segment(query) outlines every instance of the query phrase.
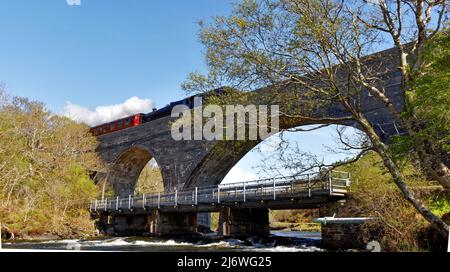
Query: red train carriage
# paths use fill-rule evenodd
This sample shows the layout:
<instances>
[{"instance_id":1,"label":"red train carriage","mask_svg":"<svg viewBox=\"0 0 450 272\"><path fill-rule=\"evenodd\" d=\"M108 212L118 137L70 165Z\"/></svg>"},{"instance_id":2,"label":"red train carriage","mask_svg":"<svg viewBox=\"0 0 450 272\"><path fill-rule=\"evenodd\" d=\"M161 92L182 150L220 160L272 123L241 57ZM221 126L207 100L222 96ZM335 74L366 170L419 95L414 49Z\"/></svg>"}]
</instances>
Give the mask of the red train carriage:
<instances>
[{"instance_id":1,"label":"red train carriage","mask_svg":"<svg viewBox=\"0 0 450 272\"><path fill-rule=\"evenodd\" d=\"M140 113L138 114L121 119L94 127L91 128L91 132L94 136L98 136L125 129L128 128L140 125L143 123L144 115L145 114Z\"/></svg>"}]
</instances>

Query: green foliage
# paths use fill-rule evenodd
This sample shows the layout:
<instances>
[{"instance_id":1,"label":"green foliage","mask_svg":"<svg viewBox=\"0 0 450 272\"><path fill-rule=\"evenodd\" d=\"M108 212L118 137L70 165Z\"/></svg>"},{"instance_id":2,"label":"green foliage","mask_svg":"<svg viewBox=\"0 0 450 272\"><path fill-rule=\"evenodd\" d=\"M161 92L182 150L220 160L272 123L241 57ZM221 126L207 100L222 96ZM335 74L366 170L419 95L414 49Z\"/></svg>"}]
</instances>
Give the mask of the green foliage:
<instances>
[{"instance_id":1,"label":"green foliage","mask_svg":"<svg viewBox=\"0 0 450 272\"><path fill-rule=\"evenodd\" d=\"M350 189L351 194L340 216L370 216L375 217L379 220L367 226L367 240L375 229L380 238L383 250L392 251L410 251L425 250L421 247L425 244L419 237L428 225L426 221L420 217L416 210L405 200L393 182L391 177L384 167L380 157L375 153L369 153L358 161L349 165L343 166L341 170L350 171L352 178L352 183ZM435 187L433 183L426 180L418 168L405 159L402 171L408 184L417 196L421 197L423 201L429 209L439 217L448 212L450 203L450 199L443 196L435 197L433 191Z\"/></svg>"},{"instance_id":2,"label":"green foliage","mask_svg":"<svg viewBox=\"0 0 450 272\"><path fill-rule=\"evenodd\" d=\"M9 98L3 92L0 96L0 160L0 220L5 227L16 235L24 237L35 234L50 233L65 236L78 235L94 231L93 224L86 210L89 200L98 196L98 190L89 176L88 170L99 170L103 166L94 151L97 145L96 139L90 135L88 127L74 122L64 117L54 115L47 111L43 104L23 98L15 97Z\"/></svg>"},{"instance_id":3,"label":"green foliage","mask_svg":"<svg viewBox=\"0 0 450 272\"><path fill-rule=\"evenodd\" d=\"M411 156L413 149L414 151L414 140L411 136L405 135L407 136L395 136L391 138L389 145L389 153L393 159L397 162L398 165L403 165L410 160L410 154Z\"/></svg>"},{"instance_id":4,"label":"green foliage","mask_svg":"<svg viewBox=\"0 0 450 272\"><path fill-rule=\"evenodd\" d=\"M448 194L442 194L437 196L430 199L429 204L430 211L437 215L437 216L442 217L446 214L450 214L450 195Z\"/></svg>"},{"instance_id":5,"label":"green foliage","mask_svg":"<svg viewBox=\"0 0 450 272\"><path fill-rule=\"evenodd\" d=\"M421 74L413 75L411 90L407 94L408 102L413 113L420 123L421 128L416 136L432 143L439 148L450 154L450 28L448 28L439 33L431 40L427 43L424 58L424 65Z\"/></svg>"},{"instance_id":6,"label":"green foliage","mask_svg":"<svg viewBox=\"0 0 450 272\"><path fill-rule=\"evenodd\" d=\"M272 210L270 213L270 221L273 222L297 223L307 223L311 222L312 219L319 216L318 211L312 210L305 211L301 210Z\"/></svg>"},{"instance_id":7,"label":"green foliage","mask_svg":"<svg viewBox=\"0 0 450 272\"><path fill-rule=\"evenodd\" d=\"M160 168L155 164L153 160L150 160L148 164L144 168L139 176L138 181L135 187L135 194L140 195L147 193L155 193L164 191L163 180Z\"/></svg>"},{"instance_id":8,"label":"green foliage","mask_svg":"<svg viewBox=\"0 0 450 272\"><path fill-rule=\"evenodd\" d=\"M65 182L60 194L72 199L72 202L78 203L81 205L85 204L98 195L98 189L93 182L83 167L79 165L68 166L66 177L65 178L66 182Z\"/></svg>"},{"instance_id":9,"label":"green foliage","mask_svg":"<svg viewBox=\"0 0 450 272\"><path fill-rule=\"evenodd\" d=\"M210 220L211 224L210 225L210 229L214 231L217 231L218 229L220 214L217 212L213 212L215 213L210 213Z\"/></svg>"}]
</instances>

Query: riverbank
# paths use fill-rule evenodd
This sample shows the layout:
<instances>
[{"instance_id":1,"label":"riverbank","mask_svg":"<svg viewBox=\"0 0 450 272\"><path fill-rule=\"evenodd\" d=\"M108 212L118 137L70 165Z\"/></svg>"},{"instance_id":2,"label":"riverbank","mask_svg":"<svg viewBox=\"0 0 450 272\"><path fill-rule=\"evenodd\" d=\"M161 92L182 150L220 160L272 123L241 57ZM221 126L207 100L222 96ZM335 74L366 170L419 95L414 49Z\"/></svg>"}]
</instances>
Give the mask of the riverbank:
<instances>
[{"instance_id":1,"label":"riverbank","mask_svg":"<svg viewBox=\"0 0 450 272\"><path fill-rule=\"evenodd\" d=\"M321 230L321 225L316 223L299 223L279 222L274 222L270 223L270 229L276 231L295 231L314 232L320 232Z\"/></svg>"},{"instance_id":2,"label":"riverbank","mask_svg":"<svg viewBox=\"0 0 450 272\"><path fill-rule=\"evenodd\" d=\"M95 233L92 234L80 233L75 233L68 235L61 235L49 233L33 234L26 234L20 233L22 234L14 235L13 233L2 230L1 233L1 238L3 243L8 242L22 242L49 241L53 240L76 239L93 239L98 238L103 236Z\"/></svg>"}]
</instances>

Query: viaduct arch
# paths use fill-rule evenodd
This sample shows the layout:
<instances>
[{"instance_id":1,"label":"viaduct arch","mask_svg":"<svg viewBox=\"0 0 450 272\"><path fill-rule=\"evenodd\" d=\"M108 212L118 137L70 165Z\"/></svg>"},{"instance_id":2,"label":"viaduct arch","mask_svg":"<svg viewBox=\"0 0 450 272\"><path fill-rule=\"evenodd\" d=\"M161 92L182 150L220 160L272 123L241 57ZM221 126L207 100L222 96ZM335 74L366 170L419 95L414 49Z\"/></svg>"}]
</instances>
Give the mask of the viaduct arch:
<instances>
[{"instance_id":1,"label":"viaduct arch","mask_svg":"<svg viewBox=\"0 0 450 272\"><path fill-rule=\"evenodd\" d=\"M114 189L117 195L124 195L133 194L136 181L145 164L153 157L161 168L165 192L170 192L176 189L180 190L197 186L214 185L220 183L229 171L242 157L256 146L261 141L251 141L237 146L230 142L226 143L234 152L221 152L222 148L218 148L219 142L187 140L176 141L171 138L170 124L175 120L168 116L138 126L98 137L99 146L97 151L103 160L111 166L107 173L101 174ZM395 61L390 57L393 50L388 50L378 53L373 65L379 65L381 82L386 94L394 103L399 111L405 106L401 92L401 76ZM380 102L366 94L361 98L361 107L383 141L388 141L391 136L402 132L401 128L397 126L393 117ZM345 109L339 104L328 104L313 109L313 117L342 117L348 115ZM314 124L304 120L288 121L280 119L280 128L284 129ZM273 90L269 87L254 91L253 94L264 96L270 94ZM355 123L348 122L342 124L359 128ZM297 104L301 107L304 102L300 99ZM284 91L290 91L287 87Z\"/></svg>"}]
</instances>

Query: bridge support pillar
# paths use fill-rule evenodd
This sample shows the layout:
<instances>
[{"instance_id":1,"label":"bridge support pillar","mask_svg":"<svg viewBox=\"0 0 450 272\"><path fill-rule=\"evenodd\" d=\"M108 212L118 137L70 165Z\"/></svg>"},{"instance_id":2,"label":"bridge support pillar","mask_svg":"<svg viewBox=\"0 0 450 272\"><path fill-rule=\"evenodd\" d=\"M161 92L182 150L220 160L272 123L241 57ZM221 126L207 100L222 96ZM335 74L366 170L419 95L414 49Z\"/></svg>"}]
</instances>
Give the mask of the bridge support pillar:
<instances>
[{"instance_id":1,"label":"bridge support pillar","mask_svg":"<svg viewBox=\"0 0 450 272\"><path fill-rule=\"evenodd\" d=\"M102 232L108 235L118 236L125 235L142 235L147 233L147 225L146 223L147 219L147 215L141 214L108 214L100 214L96 223L96 227Z\"/></svg>"},{"instance_id":2,"label":"bridge support pillar","mask_svg":"<svg viewBox=\"0 0 450 272\"><path fill-rule=\"evenodd\" d=\"M182 235L197 234L197 214L195 213L184 212L174 213L165 213L158 210L154 210L148 217L147 222L148 230L151 235L161 236L170 235Z\"/></svg>"},{"instance_id":3,"label":"bridge support pillar","mask_svg":"<svg viewBox=\"0 0 450 272\"><path fill-rule=\"evenodd\" d=\"M334 217L332 216L338 217L342 207L342 206L346 203L342 201L339 201L335 202L329 202L319 207L319 215L322 217Z\"/></svg>"},{"instance_id":4,"label":"bridge support pillar","mask_svg":"<svg viewBox=\"0 0 450 272\"><path fill-rule=\"evenodd\" d=\"M154 210L149 213L145 214L100 214L97 221L96 226L100 231L108 235L116 236L129 235L150 235L154 236L175 235L189 235L197 233L197 213L191 213L182 212L178 213L164 213L158 210Z\"/></svg>"},{"instance_id":5,"label":"bridge support pillar","mask_svg":"<svg viewBox=\"0 0 450 272\"><path fill-rule=\"evenodd\" d=\"M252 236L256 235L261 236L267 236L270 234L269 219L269 209L255 209L251 208L245 209L235 209L228 207L221 207L220 212L218 233L219 235L236 237L243 236Z\"/></svg>"}]
</instances>

